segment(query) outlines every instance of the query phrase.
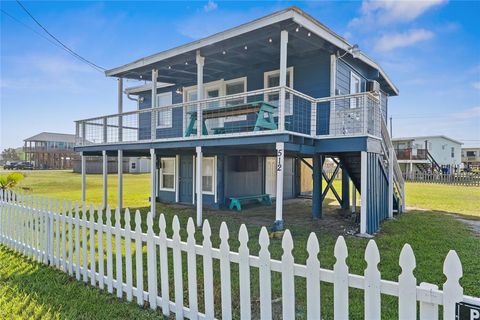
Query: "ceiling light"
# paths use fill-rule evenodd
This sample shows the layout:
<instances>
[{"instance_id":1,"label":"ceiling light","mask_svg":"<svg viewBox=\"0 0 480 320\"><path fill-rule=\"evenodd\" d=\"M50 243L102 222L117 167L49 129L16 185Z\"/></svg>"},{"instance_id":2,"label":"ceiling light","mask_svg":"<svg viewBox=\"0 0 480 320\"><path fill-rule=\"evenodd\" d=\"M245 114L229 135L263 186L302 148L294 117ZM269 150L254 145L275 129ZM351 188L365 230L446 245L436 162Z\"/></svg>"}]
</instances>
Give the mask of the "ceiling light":
<instances>
[{"instance_id":1,"label":"ceiling light","mask_svg":"<svg viewBox=\"0 0 480 320\"><path fill-rule=\"evenodd\" d=\"M222 53L224 56L226 53L225 49Z\"/></svg>"},{"instance_id":2,"label":"ceiling light","mask_svg":"<svg viewBox=\"0 0 480 320\"><path fill-rule=\"evenodd\" d=\"M185 65L188 65L188 61L187 62L186 60Z\"/></svg>"},{"instance_id":3,"label":"ceiling light","mask_svg":"<svg viewBox=\"0 0 480 320\"><path fill-rule=\"evenodd\" d=\"M171 66L169 64L168 69L171 69Z\"/></svg>"},{"instance_id":4,"label":"ceiling light","mask_svg":"<svg viewBox=\"0 0 480 320\"><path fill-rule=\"evenodd\" d=\"M297 32L299 32L299 27L298 27L294 30Z\"/></svg>"},{"instance_id":5,"label":"ceiling light","mask_svg":"<svg viewBox=\"0 0 480 320\"><path fill-rule=\"evenodd\" d=\"M245 45L244 48L246 51L248 49L247 45Z\"/></svg>"},{"instance_id":6,"label":"ceiling light","mask_svg":"<svg viewBox=\"0 0 480 320\"><path fill-rule=\"evenodd\" d=\"M269 43L272 43L272 38L270 38L268 39Z\"/></svg>"},{"instance_id":7,"label":"ceiling light","mask_svg":"<svg viewBox=\"0 0 480 320\"><path fill-rule=\"evenodd\" d=\"M142 77L144 76L140 75L140 79L144 78Z\"/></svg>"},{"instance_id":8,"label":"ceiling light","mask_svg":"<svg viewBox=\"0 0 480 320\"><path fill-rule=\"evenodd\" d=\"M311 32L308 32L307 36L310 37L311 36Z\"/></svg>"}]
</instances>

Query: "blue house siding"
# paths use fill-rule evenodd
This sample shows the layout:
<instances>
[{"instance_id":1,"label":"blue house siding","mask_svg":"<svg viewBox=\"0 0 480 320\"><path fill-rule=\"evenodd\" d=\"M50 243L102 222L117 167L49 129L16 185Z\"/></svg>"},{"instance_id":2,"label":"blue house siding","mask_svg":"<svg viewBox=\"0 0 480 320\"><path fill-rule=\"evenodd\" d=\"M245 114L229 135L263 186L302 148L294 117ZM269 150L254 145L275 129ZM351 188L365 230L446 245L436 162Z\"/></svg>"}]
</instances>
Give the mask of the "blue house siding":
<instances>
[{"instance_id":1,"label":"blue house siding","mask_svg":"<svg viewBox=\"0 0 480 320\"><path fill-rule=\"evenodd\" d=\"M382 161L379 154L367 152L367 190L361 192L367 192L367 233L372 234L378 232L380 226L380 222L388 218L388 179L386 173L383 169L383 167L380 162Z\"/></svg>"}]
</instances>

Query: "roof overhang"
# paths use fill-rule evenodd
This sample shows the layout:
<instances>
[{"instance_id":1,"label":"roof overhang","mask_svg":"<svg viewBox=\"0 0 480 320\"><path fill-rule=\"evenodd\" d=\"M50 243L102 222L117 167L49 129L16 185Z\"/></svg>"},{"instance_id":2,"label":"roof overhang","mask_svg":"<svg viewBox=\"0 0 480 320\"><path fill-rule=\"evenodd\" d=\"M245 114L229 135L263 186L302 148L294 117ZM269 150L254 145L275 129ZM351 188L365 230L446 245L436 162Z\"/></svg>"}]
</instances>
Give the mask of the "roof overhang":
<instances>
[{"instance_id":1,"label":"roof overhang","mask_svg":"<svg viewBox=\"0 0 480 320\"><path fill-rule=\"evenodd\" d=\"M352 46L350 43L314 18L296 7L290 7L255 20L215 34L162 52L145 57L119 67L108 70L105 72L107 76L118 77L125 77L128 72L137 69L143 69L156 64L165 60L171 59L181 55L189 55L190 59L194 58L195 52L226 40L244 35L250 32L289 20L290 20L308 30L319 37L327 41L339 49L347 52ZM399 91L381 67L364 53L359 52L358 59L379 72L379 76L383 78L395 95L399 95Z\"/></svg>"},{"instance_id":2,"label":"roof overhang","mask_svg":"<svg viewBox=\"0 0 480 320\"><path fill-rule=\"evenodd\" d=\"M125 89L124 91L128 96L128 94L133 95L138 94L152 90L152 85L151 83L147 83L139 86L130 87ZM164 88L172 86L174 86L174 84L168 83L157 82L157 89Z\"/></svg>"}]
</instances>

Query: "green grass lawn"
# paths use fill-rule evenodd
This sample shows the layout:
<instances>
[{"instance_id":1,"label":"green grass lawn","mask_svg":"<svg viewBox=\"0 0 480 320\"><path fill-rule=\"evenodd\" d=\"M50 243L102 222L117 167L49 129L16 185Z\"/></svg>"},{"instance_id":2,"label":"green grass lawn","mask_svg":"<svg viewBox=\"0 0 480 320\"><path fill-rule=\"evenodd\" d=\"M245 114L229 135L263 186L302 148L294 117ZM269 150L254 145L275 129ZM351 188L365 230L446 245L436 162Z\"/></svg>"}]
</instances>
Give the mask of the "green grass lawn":
<instances>
[{"instance_id":1,"label":"green grass lawn","mask_svg":"<svg viewBox=\"0 0 480 320\"><path fill-rule=\"evenodd\" d=\"M441 286L445 280L442 271L443 260L450 249L457 250L463 265L463 277L461 281L466 295L480 296L480 261L475 252L480 252L480 237L476 235L464 224L451 215L445 215L440 211L475 215L480 200L473 190L464 191L465 187L453 187L447 195L455 200L446 202L432 195L437 185L407 185L407 206L433 208L429 211L414 210L382 224L382 231L375 239L380 250L381 260L379 267L383 279L396 280L401 271L398 262L400 250L405 243L411 244L416 256L417 266L415 272L418 282L430 282ZM128 318L148 319L161 315L139 307L134 303L126 303L107 293L83 284L52 268L31 262L19 255L0 247L0 318L81 318L85 319ZM64 172L44 172L30 172L21 185L32 187L34 193L64 198L79 199L80 175ZM320 260L323 267L332 269L334 262L333 249L337 235L328 231L319 232L314 224L308 227L291 224L289 228L294 238L294 255L297 263L305 263L307 256L305 248L309 233L315 231L320 241ZM127 206L141 208L143 215L147 211L148 175L124 175L125 202ZM213 246L218 247L220 241L217 235L221 221L226 221L230 231L230 245L232 250L237 251L239 243L235 239L240 225L238 215L220 215L208 211L205 215L211 224ZM351 273L362 274L366 264L362 257L368 240L347 235L346 239L349 251L348 263ZM194 208L176 208L159 204L157 212L164 212L169 226L174 214L178 214L183 228L187 219L194 216ZM363 319L363 292L358 290L350 290L350 309L352 318ZM332 318L333 289L331 285L322 284L322 312L326 320ZM90 200L101 203L101 175L89 175L87 179ZM298 278L296 296L298 318L305 318L305 281ZM382 296L382 313L385 319L398 318L396 299ZM260 226L247 222L250 239L249 246L251 254L257 254L259 249L257 241ZM234 308L238 313L238 268L232 264L232 293ZM252 304L254 312L258 311L258 272L252 268ZM281 297L281 280L278 274L273 274L273 298ZM282 253L280 240L272 240L270 250L273 258L279 259ZM198 275L199 283L199 306L203 305L202 298L201 262ZM214 262L215 287L219 288L219 264ZM110 202L115 205L115 191L112 187ZM215 301L220 302L220 291L215 289ZM274 311L280 311L281 301L274 305ZM478 205L462 205L468 199ZM216 315L220 316L220 303L217 303ZM412 197L412 188L418 188L416 196ZM186 240L186 231L182 229L182 239ZM197 231L197 242L201 241L201 233ZM173 281L169 297L173 298ZM111 174L111 184L116 181ZM171 227L167 231L171 236ZM97 192L97 198L92 197Z\"/></svg>"}]
</instances>

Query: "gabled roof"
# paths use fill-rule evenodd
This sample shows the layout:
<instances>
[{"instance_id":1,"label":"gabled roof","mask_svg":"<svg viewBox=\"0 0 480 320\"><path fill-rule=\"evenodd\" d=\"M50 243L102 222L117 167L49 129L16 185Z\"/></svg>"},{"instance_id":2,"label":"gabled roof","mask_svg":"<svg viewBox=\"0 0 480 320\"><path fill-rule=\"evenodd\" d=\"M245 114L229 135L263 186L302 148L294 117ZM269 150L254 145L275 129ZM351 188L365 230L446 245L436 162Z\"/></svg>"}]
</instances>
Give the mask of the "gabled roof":
<instances>
[{"instance_id":1,"label":"gabled roof","mask_svg":"<svg viewBox=\"0 0 480 320\"><path fill-rule=\"evenodd\" d=\"M33 141L54 142L60 142L75 143L75 138L77 137L73 134L55 133L47 132L43 132L23 140L26 141Z\"/></svg>"},{"instance_id":2,"label":"gabled roof","mask_svg":"<svg viewBox=\"0 0 480 320\"><path fill-rule=\"evenodd\" d=\"M314 18L297 7L293 6L241 25L183 45L154 54L116 68L110 69L105 72L107 76L121 77L125 73L134 69L145 67L176 56L193 52L200 49L228 39L236 37L252 31L290 19L302 27L307 29L342 50L347 51L353 46L350 43ZM378 70L379 74L391 88L394 93L398 95L399 93L398 89L379 65L362 52L360 51L358 59L371 67Z\"/></svg>"},{"instance_id":3,"label":"gabled roof","mask_svg":"<svg viewBox=\"0 0 480 320\"><path fill-rule=\"evenodd\" d=\"M399 141L410 141L424 139L422 140L427 140L430 138L440 138L451 141L458 144L463 144L463 143L459 141L452 138L448 137L444 135L433 135L429 136L425 136L409 137L404 137L392 138L393 143L394 142Z\"/></svg>"}]
</instances>

